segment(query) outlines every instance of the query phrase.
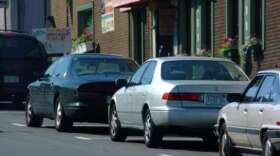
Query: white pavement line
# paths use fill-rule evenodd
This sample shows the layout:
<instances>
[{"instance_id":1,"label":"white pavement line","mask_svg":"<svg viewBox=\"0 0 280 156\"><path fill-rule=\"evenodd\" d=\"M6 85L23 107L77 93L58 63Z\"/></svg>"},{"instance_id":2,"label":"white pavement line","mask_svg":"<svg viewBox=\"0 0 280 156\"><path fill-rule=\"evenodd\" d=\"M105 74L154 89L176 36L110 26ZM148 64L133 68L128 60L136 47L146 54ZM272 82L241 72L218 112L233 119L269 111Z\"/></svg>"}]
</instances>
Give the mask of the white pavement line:
<instances>
[{"instance_id":1,"label":"white pavement line","mask_svg":"<svg viewBox=\"0 0 280 156\"><path fill-rule=\"evenodd\" d=\"M91 138L78 136L73 137L80 140L91 141L93 139Z\"/></svg>"},{"instance_id":2,"label":"white pavement line","mask_svg":"<svg viewBox=\"0 0 280 156\"><path fill-rule=\"evenodd\" d=\"M172 155L166 154L158 154L158 156L170 156Z\"/></svg>"},{"instance_id":3,"label":"white pavement line","mask_svg":"<svg viewBox=\"0 0 280 156\"><path fill-rule=\"evenodd\" d=\"M17 123L11 123L11 125L19 127L27 127L23 124Z\"/></svg>"}]
</instances>

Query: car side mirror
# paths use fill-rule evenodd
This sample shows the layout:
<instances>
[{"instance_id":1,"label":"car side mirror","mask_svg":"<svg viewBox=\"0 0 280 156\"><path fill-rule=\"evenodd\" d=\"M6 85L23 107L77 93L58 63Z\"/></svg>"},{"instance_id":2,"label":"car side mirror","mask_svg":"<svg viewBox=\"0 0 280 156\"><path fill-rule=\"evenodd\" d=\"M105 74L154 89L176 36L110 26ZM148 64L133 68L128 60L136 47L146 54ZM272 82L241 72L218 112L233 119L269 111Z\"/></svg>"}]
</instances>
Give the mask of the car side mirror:
<instances>
[{"instance_id":1,"label":"car side mirror","mask_svg":"<svg viewBox=\"0 0 280 156\"><path fill-rule=\"evenodd\" d=\"M124 87L127 86L128 82L126 79L118 79L118 81L117 79L115 83L118 88Z\"/></svg>"},{"instance_id":2,"label":"car side mirror","mask_svg":"<svg viewBox=\"0 0 280 156\"><path fill-rule=\"evenodd\" d=\"M229 94L227 97L227 101L231 103L232 102L241 102L242 100L242 94Z\"/></svg>"}]
</instances>

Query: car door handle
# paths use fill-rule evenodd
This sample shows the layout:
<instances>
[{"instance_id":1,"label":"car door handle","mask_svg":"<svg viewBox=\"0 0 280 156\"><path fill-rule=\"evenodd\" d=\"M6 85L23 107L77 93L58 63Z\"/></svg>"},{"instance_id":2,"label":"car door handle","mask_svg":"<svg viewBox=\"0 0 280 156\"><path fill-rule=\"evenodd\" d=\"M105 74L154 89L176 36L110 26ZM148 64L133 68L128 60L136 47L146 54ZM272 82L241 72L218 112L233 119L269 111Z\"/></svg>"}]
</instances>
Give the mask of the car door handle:
<instances>
[{"instance_id":1,"label":"car door handle","mask_svg":"<svg viewBox=\"0 0 280 156\"><path fill-rule=\"evenodd\" d=\"M262 113L264 112L264 109L260 109L259 112Z\"/></svg>"},{"instance_id":2,"label":"car door handle","mask_svg":"<svg viewBox=\"0 0 280 156\"><path fill-rule=\"evenodd\" d=\"M248 113L248 109L246 107L243 111L245 114Z\"/></svg>"}]
</instances>

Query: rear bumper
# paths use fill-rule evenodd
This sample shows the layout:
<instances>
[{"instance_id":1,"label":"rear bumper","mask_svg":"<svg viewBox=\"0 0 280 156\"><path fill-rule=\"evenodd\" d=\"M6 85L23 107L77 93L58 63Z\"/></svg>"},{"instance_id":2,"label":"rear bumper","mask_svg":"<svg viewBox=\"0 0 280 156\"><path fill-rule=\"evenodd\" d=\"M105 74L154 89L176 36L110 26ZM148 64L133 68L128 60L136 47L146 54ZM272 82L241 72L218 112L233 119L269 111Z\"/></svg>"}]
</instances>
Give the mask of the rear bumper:
<instances>
[{"instance_id":1,"label":"rear bumper","mask_svg":"<svg viewBox=\"0 0 280 156\"><path fill-rule=\"evenodd\" d=\"M220 108L180 108L160 107L162 108L157 108L151 109L151 114L154 121L157 126L164 127L170 127L174 126L178 127L184 127L192 129L197 129L195 128L202 129L210 129L214 130L214 126L216 123L218 115Z\"/></svg>"},{"instance_id":2,"label":"rear bumper","mask_svg":"<svg viewBox=\"0 0 280 156\"><path fill-rule=\"evenodd\" d=\"M17 86L13 86L7 87L0 86L0 101L13 101L17 100L18 101L24 101L26 98L27 91L26 87Z\"/></svg>"}]
</instances>

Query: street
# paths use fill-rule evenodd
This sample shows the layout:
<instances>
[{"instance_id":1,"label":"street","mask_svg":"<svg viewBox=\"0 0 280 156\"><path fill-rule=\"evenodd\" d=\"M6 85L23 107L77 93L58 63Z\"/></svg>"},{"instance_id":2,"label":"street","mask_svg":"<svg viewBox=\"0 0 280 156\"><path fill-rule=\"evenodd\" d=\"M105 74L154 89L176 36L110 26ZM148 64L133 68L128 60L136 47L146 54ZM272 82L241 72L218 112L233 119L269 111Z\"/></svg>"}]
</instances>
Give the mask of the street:
<instances>
[{"instance_id":1,"label":"street","mask_svg":"<svg viewBox=\"0 0 280 156\"><path fill-rule=\"evenodd\" d=\"M24 112L21 110L14 110L1 106L0 117L0 148L1 146L0 155L3 156L16 156L29 155L36 156L34 155L47 156L51 155L58 156L76 156L80 155L87 156L108 156L112 155L117 156L192 156L218 156L217 148L213 147L207 147L200 139L196 139L177 137L165 137L162 147L155 149L149 149L144 145L142 136L128 137L127 141L123 143L117 143L111 142L110 138L109 138L106 125L93 124L89 123L75 123L74 131L67 133L58 133L54 128L53 121L44 119L43 128L27 128L24 123Z\"/></svg>"}]
</instances>

